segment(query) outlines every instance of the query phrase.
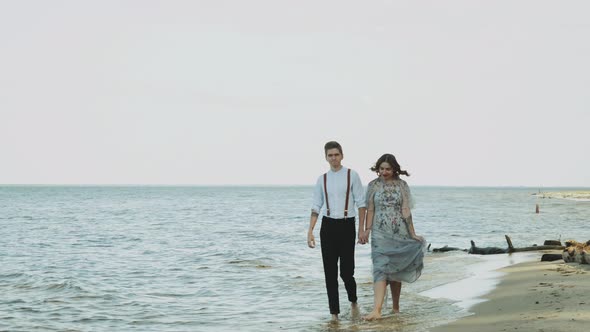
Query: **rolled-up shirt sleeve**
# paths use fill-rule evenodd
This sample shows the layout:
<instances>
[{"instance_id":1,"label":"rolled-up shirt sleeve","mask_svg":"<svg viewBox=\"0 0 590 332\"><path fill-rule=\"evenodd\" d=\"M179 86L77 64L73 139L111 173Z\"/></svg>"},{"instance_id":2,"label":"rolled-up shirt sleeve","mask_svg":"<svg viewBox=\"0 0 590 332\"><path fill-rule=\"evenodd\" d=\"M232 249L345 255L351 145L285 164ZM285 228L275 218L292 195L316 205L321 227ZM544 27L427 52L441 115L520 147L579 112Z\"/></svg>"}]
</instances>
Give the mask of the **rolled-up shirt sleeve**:
<instances>
[{"instance_id":1,"label":"rolled-up shirt sleeve","mask_svg":"<svg viewBox=\"0 0 590 332\"><path fill-rule=\"evenodd\" d=\"M353 172L352 181L352 188L354 201L357 208L362 208L366 207L365 192L363 188L362 183L358 174L359 173Z\"/></svg>"},{"instance_id":2,"label":"rolled-up shirt sleeve","mask_svg":"<svg viewBox=\"0 0 590 332\"><path fill-rule=\"evenodd\" d=\"M323 190L322 177L321 175L318 179L314 188L312 200L312 204L311 211L316 213L319 215L321 211L321 209L324 203L324 197Z\"/></svg>"}]
</instances>

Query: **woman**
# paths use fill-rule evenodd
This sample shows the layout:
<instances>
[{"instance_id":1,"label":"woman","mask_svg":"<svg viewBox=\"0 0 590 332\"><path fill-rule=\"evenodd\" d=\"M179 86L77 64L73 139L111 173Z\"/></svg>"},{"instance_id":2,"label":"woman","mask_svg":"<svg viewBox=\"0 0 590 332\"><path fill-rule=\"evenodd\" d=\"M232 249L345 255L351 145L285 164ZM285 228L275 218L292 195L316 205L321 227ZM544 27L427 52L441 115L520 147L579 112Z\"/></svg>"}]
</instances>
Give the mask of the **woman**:
<instances>
[{"instance_id":1,"label":"woman","mask_svg":"<svg viewBox=\"0 0 590 332\"><path fill-rule=\"evenodd\" d=\"M385 154L379 158L371 170L377 172L379 177L369 183L367 191L367 210L366 227L362 240L366 242L370 234L372 254L374 287L374 310L363 319L371 320L380 318L387 284L390 284L393 302L393 312L398 313L402 282L413 282L420 277L423 266L423 259L426 246L424 238L417 236L414 230L410 208L413 206L411 194L408 184L398 176L403 175L410 176L407 172L401 168L395 157L390 154Z\"/></svg>"}]
</instances>

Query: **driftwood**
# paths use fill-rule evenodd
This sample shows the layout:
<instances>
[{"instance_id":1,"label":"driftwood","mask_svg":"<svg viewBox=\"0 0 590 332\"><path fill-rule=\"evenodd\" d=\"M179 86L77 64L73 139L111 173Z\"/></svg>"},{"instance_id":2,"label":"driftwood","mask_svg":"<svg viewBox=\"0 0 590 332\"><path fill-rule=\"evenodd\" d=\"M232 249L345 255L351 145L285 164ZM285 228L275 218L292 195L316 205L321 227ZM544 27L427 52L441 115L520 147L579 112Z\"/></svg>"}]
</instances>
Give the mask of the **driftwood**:
<instances>
[{"instance_id":1,"label":"driftwood","mask_svg":"<svg viewBox=\"0 0 590 332\"><path fill-rule=\"evenodd\" d=\"M566 262L574 262L582 264L590 264L590 240L583 242L578 242L574 240L567 240L564 247L560 241L552 240L546 240L543 245L540 246L534 245L526 247L517 248L513 246L511 238L507 235L504 235L508 246L507 248L491 247L477 247L474 241L472 239L470 249L464 249L446 246L439 248L434 248L432 252L466 251L470 254L477 254L484 255L531 251L550 250L563 250L562 254L544 254L541 259L541 261L553 261L562 259ZM430 250L430 244L427 249Z\"/></svg>"},{"instance_id":2,"label":"driftwood","mask_svg":"<svg viewBox=\"0 0 590 332\"><path fill-rule=\"evenodd\" d=\"M566 246L562 253L562 257L565 262L574 262L582 264L590 264L590 240L586 242L578 242L574 240L566 241Z\"/></svg>"},{"instance_id":3,"label":"driftwood","mask_svg":"<svg viewBox=\"0 0 590 332\"><path fill-rule=\"evenodd\" d=\"M475 241L471 240L471 246L469 250L468 251L469 254L482 254L480 255L496 254L507 253L508 249L501 248L497 247L477 247L474 242Z\"/></svg>"},{"instance_id":4,"label":"driftwood","mask_svg":"<svg viewBox=\"0 0 590 332\"><path fill-rule=\"evenodd\" d=\"M543 254L541 258L541 261L552 261L561 260L563 259L562 254Z\"/></svg>"},{"instance_id":5,"label":"driftwood","mask_svg":"<svg viewBox=\"0 0 590 332\"><path fill-rule=\"evenodd\" d=\"M548 250L563 250L565 247L561 245L560 241L556 241L560 243L557 245L546 245L538 246L534 245L529 247L518 248L514 248L512 244L512 242L509 236L505 235L506 240L508 244L508 252L522 252L527 251ZM549 241L545 241L546 244Z\"/></svg>"},{"instance_id":6,"label":"driftwood","mask_svg":"<svg viewBox=\"0 0 590 332\"><path fill-rule=\"evenodd\" d=\"M507 248L493 247L477 247L474 241L471 239L471 247L468 249L463 249L454 247L450 247L446 246L439 248L435 248L431 251L436 252L461 251L465 251L471 254L489 255L490 254L499 254L517 252L533 251L546 250L562 250L565 248L560 241L550 240L546 240L542 246L532 245L534 246L523 247L517 248L513 246L511 238L507 235L505 235L508 247ZM590 261L590 254L589 259Z\"/></svg>"},{"instance_id":7,"label":"driftwood","mask_svg":"<svg viewBox=\"0 0 590 332\"><path fill-rule=\"evenodd\" d=\"M439 248L435 248L431 251L436 252L440 252L457 251L467 251L467 249L463 249L455 247L449 247L446 245L443 247Z\"/></svg>"}]
</instances>

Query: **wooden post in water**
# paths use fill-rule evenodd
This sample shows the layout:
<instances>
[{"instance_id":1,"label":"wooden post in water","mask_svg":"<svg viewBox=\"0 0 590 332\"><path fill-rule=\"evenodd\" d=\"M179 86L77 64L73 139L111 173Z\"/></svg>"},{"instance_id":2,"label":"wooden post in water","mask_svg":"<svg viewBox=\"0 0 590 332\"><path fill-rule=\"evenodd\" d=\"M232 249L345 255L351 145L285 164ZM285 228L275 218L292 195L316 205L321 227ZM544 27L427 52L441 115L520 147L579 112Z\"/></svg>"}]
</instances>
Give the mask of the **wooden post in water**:
<instances>
[{"instance_id":1,"label":"wooden post in water","mask_svg":"<svg viewBox=\"0 0 590 332\"><path fill-rule=\"evenodd\" d=\"M537 214L539 214L540 210L539 208L539 204L537 202L535 212Z\"/></svg>"}]
</instances>

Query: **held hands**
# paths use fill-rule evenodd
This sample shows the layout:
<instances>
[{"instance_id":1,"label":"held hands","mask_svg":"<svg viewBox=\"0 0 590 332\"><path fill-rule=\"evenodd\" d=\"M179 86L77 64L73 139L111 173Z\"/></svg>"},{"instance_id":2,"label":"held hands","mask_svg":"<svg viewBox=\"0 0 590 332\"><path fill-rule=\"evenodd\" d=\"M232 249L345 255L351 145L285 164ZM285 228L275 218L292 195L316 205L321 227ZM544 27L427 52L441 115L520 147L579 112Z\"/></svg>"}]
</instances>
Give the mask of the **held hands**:
<instances>
[{"instance_id":1,"label":"held hands","mask_svg":"<svg viewBox=\"0 0 590 332\"><path fill-rule=\"evenodd\" d=\"M308 232L307 239L307 243L310 248L315 248L315 240L314 236L312 232Z\"/></svg>"},{"instance_id":2,"label":"held hands","mask_svg":"<svg viewBox=\"0 0 590 332\"><path fill-rule=\"evenodd\" d=\"M366 244L370 241L369 240L370 229L367 229L367 230L359 232L358 241L359 244Z\"/></svg>"}]
</instances>

